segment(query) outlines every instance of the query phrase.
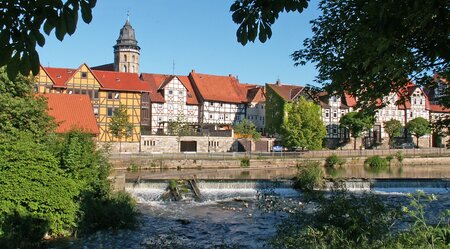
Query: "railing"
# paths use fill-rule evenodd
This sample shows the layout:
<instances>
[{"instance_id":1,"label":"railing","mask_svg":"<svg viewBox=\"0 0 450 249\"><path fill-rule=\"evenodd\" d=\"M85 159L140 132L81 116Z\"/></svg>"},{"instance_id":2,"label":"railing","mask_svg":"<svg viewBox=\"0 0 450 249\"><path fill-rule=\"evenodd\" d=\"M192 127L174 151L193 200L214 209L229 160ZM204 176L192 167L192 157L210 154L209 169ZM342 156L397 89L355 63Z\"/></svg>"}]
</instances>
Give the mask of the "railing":
<instances>
[{"instance_id":1,"label":"railing","mask_svg":"<svg viewBox=\"0 0 450 249\"><path fill-rule=\"evenodd\" d=\"M150 153L146 152L136 153L115 153L110 156L111 159L127 159L140 158L177 160L180 159L190 159L221 160L247 158L254 159L264 159L268 158L275 159L279 158L280 159L300 159L325 158L333 154L336 154L342 157L367 157L375 155L386 156L393 155L399 151L406 157L431 156L450 156L450 150L443 148L426 148L424 149L402 149L380 150L326 150L314 151L292 152L254 152L250 153L242 152L227 152L219 153L221 152L199 153L195 152L173 153Z\"/></svg>"}]
</instances>

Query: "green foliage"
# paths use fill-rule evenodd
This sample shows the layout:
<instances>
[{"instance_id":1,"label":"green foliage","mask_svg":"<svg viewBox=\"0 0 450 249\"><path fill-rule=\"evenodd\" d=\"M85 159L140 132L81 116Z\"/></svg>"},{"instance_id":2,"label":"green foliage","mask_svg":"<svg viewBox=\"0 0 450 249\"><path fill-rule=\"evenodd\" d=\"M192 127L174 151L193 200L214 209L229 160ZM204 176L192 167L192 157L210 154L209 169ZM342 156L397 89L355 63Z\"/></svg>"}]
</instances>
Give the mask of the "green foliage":
<instances>
[{"instance_id":1,"label":"green foliage","mask_svg":"<svg viewBox=\"0 0 450 249\"><path fill-rule=\"evenodd\" d=\"M122 138L126 139L132 135L133 124L129 121L129 116L127 112L127 108L126 106L121 104L118 108L114 110L113 115L109 123L109 129L112 135L117 138L119 139L120 147L119 151L121 151L121 144Z\"/></svg>"},{"instance_id":2,"label":"green foliage","mask_svg":"<svg viewBox=\"0 0 450 249\"><path fill-rule=\"evenodd\" d=\"M265 118L265 127L266 131L270 134L281 134L281 126L282 126L285 113L286 105L287 104L281 96L270 87L270 85L266 85L266 95Z\"/></svg>"},{"instance_id":3,"label":"green foliage","mask_svg":"<svg viewBox=\"0 0 450 249\"><path fill-rule=\"evenodd\" d=\"M404 156L402 152L401 151L397 151L395 155L395 158L401 163L403 162L404 158Z\"/></svg>"},{"instance_id":4,"label":"green foliage","mask_svg":"<svg viewBox=\"0 0 450 249\"><path fill-rule=\"evenodd\" d=\"M81 229L83 233L89 233L93 231L99 230L114 229L133 228L137 222L138 212L135 202L128 192L118 192L110 195L99 198L87 198L82 204L82 209L84 213L83 219L81 225Z\"/></svg>"},{"instance_id":5,"label":"green foliage","mask_svg":"<svg viewBox=\"0 0 450 249\"><path fill-rule=\"evenodd\" d=\"M43 145L37 144L31 136L27 134L22 134L17 141L9 141L3 138L0 144L0 217L2 229L0 232L0 237L10 238L17 231L21 231L20 222L17 223L19 227L14 227L14 224L8 223L8 219L11 218L15 220L19 217L23 217L27 219L33 219L42 220L41 224L49 228L49 233L53 235L64 235L70 233L76 226L76 220L78 209L78 204L74 201L79 193L76 182L63 176L62 171L58 166L58 161ZM37 227L30 230L40 233L41 229ZM4 227L9 225L13 225L13 227Z\"/></svg>"},{"instance_id":6,"label":"green foliage","mask_svg":"<svg viewBox=\"0 0 450 249\"><path fill-rule=\"evenodd\" d=\"M377 196L370 194L364 194L361 196L357 196L345 191L333 192L328 198L321 198L317 199L318 207L315 212L306 212L302 210L292 215L281 224L278 228L277 235L272 239L271 244L274 248L340 248L344 249L353 248L373 248L369 245L377 245L390 236L390 228L397 216L397 209L386 206Z\"/></svg>"},{"instance_id":7,"label":"green foliage","mask_svg":"<svg viewBox=\"0 0 450 249\"><path fill-rule=\"evenodd\" d=\"M389 146L392 147L392 138L397 136L401 135L402 127L402 126L401 122L395 119L391 119L391 120L383 122L385 131L388 135L389 139Z\"/></svg>"},{"instance_id":8,"label":"green foliage","mask_svg":"<svg viewBox=\"0 0 450 249\"><path fill-rule=\"evenodd\" d=\"M268 39L270 39L272 35L271 25L275 22L278 17L280 12L302 12L308 5L308 0L292 0L282 1L272 0L268 1L248 0L243 1L236 1L230 6L230 11L233 12L232 17L234 22L239 25L236 35L237 35L237 41L243 45L246 45L248 41L254 42L257 37L263 43Z\"/></svg>"},{"instance_id":9,"label":"green foliage","mask_svg":"<svg viewBox=\"0 0 450 249\"><path fill-rule=\"evenodd\" d=\"M258 140L261 138L261 134L260 133L256 131L256 127L254 123L244 118L240 123L234 126L234 132L238 134L243 135L247 137L249 137L254 140Z\"/></svg>"},{"instance_id":10,"label":"green foliage","mask_svg":"<svg viewBox=\"0 0 450 249\"><path fill-rule=\"evenodd\" d=\"M356 138L360 137L364 131L365 131L371 128L374 122L374 117L364 112L350 112L341 117L340 122L340 127L348 129L351 135L355 140L354 141L354 149L356 149Z\"/></svg>"},{"instance_id":11,"label":"green foliage","mask_svg":"<svg viewBox=\"0 0 450 249\"><path fill-rule=\"evenodd\" d=\"M394 157L393 155L390 155L386 156L386 161L387 161L389 165L391 165L391 161L395 158Z\"/></svg>"},{"instance_id":12,"label":"green foliage","mask_svg":"<svg viewBox=\"0 0 450 249\"><path fill-rule=\"evenodd\" d=\"M190 128L187 122L185 122L184 118L180 118L179 116L176 121L172 121L168 123L168 133L169 135L180 136L186 136L190 134L191 133Z\"/></svg>"},{"instance_id":13,"label":"green foliage","mask_svg":"<svg viewBox=\"0 0 450 249\"><path fill-rule=\"evenodd\" d=\"M240 162L240 166L243 167L249 167L250 165L250 159L247 157L245 157L241 159Z\"/></svg>"},{"instance_id":14,"label":"green foliage","mask_svg":"<svg viewBox=\"0 0 450 249\"><path fill-rule=\"evenodd\" d=\"M364 161L364 164L365 168L372 172L377 173L381 172L387 169L388 165L389 165L388 160L377 155L369 157Z\"/></svg>"},{"instance_id":15,"label":"green foliage","mask_svg":"<svg viewBox=\"0 0 450 249\"><path fill-rule=\"evenodd\" d=\"M431 128L429 122L425 119L421 117L418 117L408 122L406 126L409 132L417 138L416 142L417 148L419 145L419 138L427 134L431 133Z\"/></svg>"},{"instance_id":16,"label":"green foliage","mask_svg":"<svg viewBox=\"0 0 450 249\"><path fill-rule=\"evenodd\" d=\"M317 188L322 187L324 183L323 177L324 173L321 167L319 162L315 161L306 161L298 165L298 171L294 181L294 188L300 189L306 192L310 192Z\"/></svg>"},{"instance_id":17,"label":"green foliage","mask_svg":"<svg viewBox=\"0 0 450 249\"><path fill-rule=\"evenodd\" d=\"M325 84L326 91L341 94L345 92L357 98L359 106L367 106L377 108L377 99L382 99L391 92L402 93L402 89L411 81L416 81L423 85L432 82L431 77L437 74L449 79L450 58L448 28L450 24L448 2L439 0L431 1L412 0L404 1L373 1L349 0L329 1L323 0L318 4L322 14L312 22L313 37L304 40L304 48L294 53L293 58L298 66L311 62L317 65L319 71L318 82ZM450 101L441 103L448 105Z\"/></svg>"},{"instance_id":18,"label":"green foliage","mask_svg":"<svg viewBox=\"0 0 450 249\"><path fill-rule=\"evenodd\" d=\"M284 118L284 121L281 127L282 142L285 147L292 148L306 148L312 150L317 150L322 148L322 142L326 135L326 129L321 118L321 114L320 107L312 102L305 99L302 96L298 101L290 104L287 114Z\"/></svg>"},{"instance_id":19,"label":"green foliage","mask_svg":"<svg viewBox=\"0 0 450 249\"><path fill-rule=\"evenodd\" d=\"M34 96L32 89L32 81L28 78L20 76L13 82L8 79L4 66L0 70L0 134L10 134L13 139L15 134L21 131L27 131L34 136L35 139L41 141L46 139L46 135L55 129L56 125L53 121L54 119L47 114L47 103L45 98L41 96Z\"/></svg>"},{"instance_id":20,"label":"green foliage","mask_svg":"<svg viewBox=\"0 0 450 249\"><path fill-rule=\"evenodd\" d=\"M49 35L54 28L57 40L63 41L65 34L71 35L75 32L78 19L78 13L81 12L82 18L85 23L90 23L92 19L92 10L96 4L96 0L39 1L28 1L20 0L13 3L15 4L6 4L2 6L2 18L0 22L0 26L3 30L0 34L0 67L7 64L8 77L13 80L19 72L24 75L28 75L32 71L34 75L38 74L40 65L39 58L36 48L36 44L43 48L45 43L45 39L42 31Z\"/></svg>"},{"instance_id":21,"label":"green foliage","mask_svg":"<svg viewBox=\"0 0 450 249\"><path fill-rule=\"evenodd\" d=\"M325 165L327 167L334 167L339 166L339 167L343 166L346 162L346 159L343 158L335 154L332 154L332 155L326 158Z\"/></svg>"}]
</instances>

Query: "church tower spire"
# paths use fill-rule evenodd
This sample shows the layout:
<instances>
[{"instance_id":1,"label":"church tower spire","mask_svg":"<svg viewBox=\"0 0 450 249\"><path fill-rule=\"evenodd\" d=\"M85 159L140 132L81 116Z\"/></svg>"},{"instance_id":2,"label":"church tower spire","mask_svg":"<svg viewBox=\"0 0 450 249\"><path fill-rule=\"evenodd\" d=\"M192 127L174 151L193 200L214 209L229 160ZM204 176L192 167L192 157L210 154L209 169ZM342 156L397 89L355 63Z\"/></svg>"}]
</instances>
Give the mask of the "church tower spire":
<instances>
[{"instance_id":1,"label":"church tower spire","mask_svg":"<svg viewBox=\"0 0 450 249\"><path fill-rule=\"evenodd\" d=\"M121 28L119 36L117 40L116 45L113 46L114 50L114 71L124 72L139 73L139 65L140 47L136 44L138 43L135 37L135 31L132 27L129 20L129 14L127 14L127 19L123 27Z\"/></svg>"}]
</instances>

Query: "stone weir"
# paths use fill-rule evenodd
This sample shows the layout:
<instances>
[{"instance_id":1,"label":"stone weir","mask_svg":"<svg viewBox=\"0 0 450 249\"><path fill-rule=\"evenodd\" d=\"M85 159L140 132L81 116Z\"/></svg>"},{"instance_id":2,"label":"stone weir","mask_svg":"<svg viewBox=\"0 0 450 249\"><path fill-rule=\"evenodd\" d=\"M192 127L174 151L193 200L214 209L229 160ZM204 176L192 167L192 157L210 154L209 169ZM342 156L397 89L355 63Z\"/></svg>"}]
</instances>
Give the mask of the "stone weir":
<instances>
[{"instance_id":1,"label":"stone weir","mask_svg":"<svg viewBox=\"0 0 450 249\"><path fill-rule=\"evenodd\" d=\"M399 179L395 178L387 179L375 179L353 178L338 180L326 179L324 190L339 189L346 189L350 191L370 191L393 192L400 192L422 190L429 192L439 192L450 193L450 179ZM206 180L191 178L195 180L195 184L197 195L201 195L203 191L216 190L256 190L254 191L269 189L292 189L292 180L239 180L235 179L211 180ZM167 189L170 185L171 180L139 179L127 179L123 184L122 190L130 191L147 189L148 190L152 189L157 192Z\"/></svg>"}]
</instances>

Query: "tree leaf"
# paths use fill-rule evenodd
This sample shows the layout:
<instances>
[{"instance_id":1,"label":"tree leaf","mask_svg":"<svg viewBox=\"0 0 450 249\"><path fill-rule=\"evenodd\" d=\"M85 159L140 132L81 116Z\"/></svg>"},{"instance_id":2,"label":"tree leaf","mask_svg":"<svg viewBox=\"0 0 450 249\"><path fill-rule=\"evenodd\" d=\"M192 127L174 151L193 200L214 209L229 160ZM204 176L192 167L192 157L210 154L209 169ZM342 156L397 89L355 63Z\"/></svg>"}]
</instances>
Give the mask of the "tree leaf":
<instances>
[{"instance_id":1,"label":"tree leaf","mask_svg":"<svg viewBox=\"0 0 450 249\"><path fill-rule=\"evenodd\" d=\"M8 77L10 80L14 80L16 77L18 73L19 69L20 57L20 53L16 52L12 58L10 60L7 66L7 71Z\"/></svg>"}]
</instances>

